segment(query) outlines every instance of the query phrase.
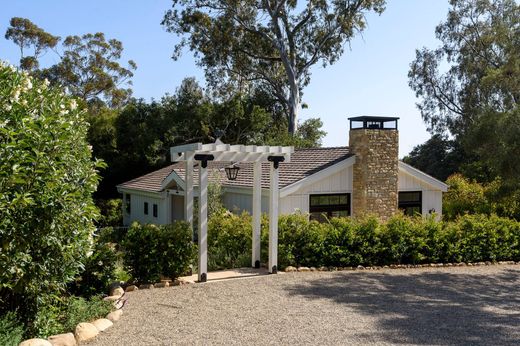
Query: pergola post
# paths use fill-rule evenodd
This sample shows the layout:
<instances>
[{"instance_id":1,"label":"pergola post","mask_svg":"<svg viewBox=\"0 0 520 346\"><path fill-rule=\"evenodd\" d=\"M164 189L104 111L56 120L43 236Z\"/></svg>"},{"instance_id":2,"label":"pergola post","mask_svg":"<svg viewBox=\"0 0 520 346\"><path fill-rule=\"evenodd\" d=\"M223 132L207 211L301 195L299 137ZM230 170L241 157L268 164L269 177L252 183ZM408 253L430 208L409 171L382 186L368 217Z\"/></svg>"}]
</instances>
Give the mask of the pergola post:
<instances>
[{"instance_id":1,"label":"pergola post","mask_svg":"<svg viewBox=\"0 0 520 346\"><path fill-rule=\"evenodd\" d=\"M185 184L184 207L184 218L186 222L190 225L190 229L193 230L193 209L194 203L193 176L193 160L186 160L185 163Z\"/></svg>"},{"instance_id":2,"label":"pergola post","mask_svg":"<svg viewBox=\"0 0 520 346\"><path fill-rule=\"evenodd\" d=\"M262 171L261 162L254 162L253 171L253 192L252 215L252 267L256 268L260 268L261 252L261 184L261 179Z\"/></svg>"},{"instance_id":3,"label":"pergola post","mask_svg":"<svg viewBox=\"0 0 520 346\"><path fill-rule=\"evenodd\" d=\"M277 265L278 243L278 219L279 197L278 183L279 177L278 166L278 162L274 161L270 169L270 180L269 215L269 252L268 267L269 273L273 274L277 274Z\"/></svg>"},{"instance_id":4,"label":"pergola post","mask_svg":"<svg viewBox=\"0 0 520 346\"><path fill-rule=\"evenodd\" d=\"M203 282L207 281L207 187L208 183L207 162L202 161L199 167L199 196L198 235L198 281Z\"/></svg>"}]
</instances>

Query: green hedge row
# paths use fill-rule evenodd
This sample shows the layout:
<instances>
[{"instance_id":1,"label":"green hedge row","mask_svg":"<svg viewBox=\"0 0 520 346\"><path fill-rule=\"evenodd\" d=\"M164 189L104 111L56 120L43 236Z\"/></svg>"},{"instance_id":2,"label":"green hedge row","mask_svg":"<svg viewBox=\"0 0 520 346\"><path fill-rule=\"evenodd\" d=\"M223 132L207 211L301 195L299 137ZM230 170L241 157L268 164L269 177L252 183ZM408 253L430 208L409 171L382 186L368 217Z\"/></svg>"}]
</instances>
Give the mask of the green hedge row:
<instances>
[{"instance_id":1,"label":"green hedge row","mask_svg":"<svg viewBox=\"0 0 520 346\"><path fill-rule=\"evenodd\" d=\"M279 225L279 266L333 266L342 267L347 266L433 263L467 262L520 260L520 222L495 216L479 215L465 215L451 222L436 221L432 218L411 218L400 215L394 217L384 224L373 217L357 220L349 218L335 218L326 223L310 222L305 215L282 216Z\"/></svg>"},{"instance_id":2,"label":"green hedge row","mask_svg":"<svg viewBox=\"0 0 520 346\"><path fill-rule=\"evenodd\" d=\"M338 266L406 264L520 260L520 222L491 215L466 215L451 221L436 221L432 218L412 218L398 215L383 223L373 216L362 219L342 218L334 218L325 223L309 221L307 215L286 215L279 218L279 240L278 259L279 267L291 266ZM208 224L208 248L210 269L217 269L251 265L251 216L247 214L235 215L226 212L213 215ZM267 261L268 228L265 216L262 220L262 260Z\"/></svg>"}]
</instances>

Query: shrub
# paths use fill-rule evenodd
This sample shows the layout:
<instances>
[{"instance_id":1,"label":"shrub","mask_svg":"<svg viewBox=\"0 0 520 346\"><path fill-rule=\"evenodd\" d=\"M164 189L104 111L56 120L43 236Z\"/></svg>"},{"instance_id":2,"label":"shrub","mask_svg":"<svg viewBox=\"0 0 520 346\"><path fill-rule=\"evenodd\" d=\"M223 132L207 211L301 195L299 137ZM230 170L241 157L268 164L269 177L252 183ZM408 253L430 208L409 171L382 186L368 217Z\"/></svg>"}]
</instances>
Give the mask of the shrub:
<instances>
[{"instance_id":1,"label":"shrub","mask_svg":"<svg viewBox=\"0 0 520 346\"><path fill-rule=\"evenodd\" d=\"M0 316L0 345L9 346L17 346L22 340L24 332L23 324L18 321L15 312L8 312L5 314Z\"/></svg>"},{"instance_id":2,"label":"shrub","mask_svg":"<svg viewBox=\"0 0 520 346\"><path fill-rule=\"evenodd\" d=\"M123 224L122 205L122 201L119 197L118 199L98 200L97 202L100 212L100 216L97 222L99 227L119 227Z\"/></svg>"},{"instance_id":3,"label":"shrub","mask_svg":"<svg viewBox=\"0 0 520 346\"><path fill-rule=\"evenodd\" d=\"M91 195L95 191L98 181L95 162L91 159L91 149L86 140L88 124L84 119L84 112L77 107L76 101L56 89L47 87L47 83L32 78L0 62L0 249L0 300L4 301L0 310L20 308L20 318L27 320L35 313L36 299L44 292L56 292L63 289L77 275L90 248L92 234L94 230L93 219L97 214Z\"/></svg>"},{"instance_id":4,"label":"shrub","mask_svg":"<svg viewBox=\"0 0 520 346\"><path fill-rule=\"evenodd\" d=\"M453 220L458 216L466 214L475 214L484 213L489 214L491 211L491 207L485 195L485 187L477 182L471 181L460 174L454 174L448 178L446 182L450 187L447 193L444 194L443 199L443 214L445 219Z\"/></svg>"},{"instance_id":5,"label":"shrub","mask_svg":"<svg viewBox=\"0 0 520 346\"><path fill-rule=\"evenodd\" d=\"M161 275L168 276L172 279L186 272L193 261L195 253L195 246L192 241L192 231L187 223L178 221L170 225L161 226L150 224L142 225L138 223L133 223L123 240L124 260L133 279L142 283L152 283L158 281Z\"/></svg>"},{"instance_id":6,"label":"shrub","mask_svg":"<svg viewBox=\"0 0 520 346\"><path fill-rule=\"evenodd\" d=\"M112 302L103 301L100 296L94 296L87 300L81 297L72 296L64 298L59 298L55 296L48 296L43 298L40 302L41 306L34 320L29 326L28 337L36 337L45 338L49 336L62 333L73 332L76 325L81 322L90 321L106 316L112 309Z\"/></svg>"},{"instance_id":7,"label":"shrub","mask_svg":"<svg viewBox=\"0 0 520 346\"><path fill-rule=\"evenodd\" d=\"M74 294L89 297L94 295L107 293L108 288L113 281L116 280L116 267L119 257L114 244L104 242L97 237L91 254L86 259L84 269L80 274L69 286L69 291Z\"/></svg>"},{"instance_id":8,"label":"shrub","mask_svg":"<svg viewBox=\"0 0 520 346\"><path fill-rule=\"evenodd\" d=\"M384 231L380 233L381 247L381 255L380 264L407 263L415 264L423 261L426 257L427 251L426 231L424 227L422 218L411 218L400 215L396 215L387 222L384 226Z\"/></svg>"},{"instance_id":9,"label":"shrub","mask_svg":"<svg viewBox=\"0 0 520 346\"><path fill-rule=\"evenodd\" d=\"M208 222L208 266L209 270L213 270L225 268L231 268L247 266L251 265L252 227L252 218L246 211L239 216L221 209L219 212L214 212Z\"/></svg>"}]
</instances>

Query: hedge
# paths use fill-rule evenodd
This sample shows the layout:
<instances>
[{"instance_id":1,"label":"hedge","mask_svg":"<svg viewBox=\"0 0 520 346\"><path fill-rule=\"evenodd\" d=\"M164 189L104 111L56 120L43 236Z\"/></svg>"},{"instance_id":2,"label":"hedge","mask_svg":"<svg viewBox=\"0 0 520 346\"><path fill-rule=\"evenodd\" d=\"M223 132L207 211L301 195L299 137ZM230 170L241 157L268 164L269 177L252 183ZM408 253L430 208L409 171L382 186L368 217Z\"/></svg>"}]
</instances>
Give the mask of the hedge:
<instances>
[{"instance_id":1,"label":"hedge","mask_svg":"<svg viewBox=\"0 0 520 346\"><path fill-rule=\"evenodd\" d=\"M362 219L344 218L332 218L326 224L308 220L308 216L303 214L281 216L279 222L279 237L278 262L280 269L289 266L332 266L341 267L363 265L377 265L468 262L520 260L520 222L492 215L464 215L453 221L437 221L433 218L409 217L397 215L386 222L381 222L375 217L367 217ZM219 268L243 265L248 266L251 257L251 218L248 214L236 215L225 213L213 216L209 223L209 260L220 264ZM267 261L268 229L264 219L262 227L262 260Z\"/></svg>"}]
</instances>

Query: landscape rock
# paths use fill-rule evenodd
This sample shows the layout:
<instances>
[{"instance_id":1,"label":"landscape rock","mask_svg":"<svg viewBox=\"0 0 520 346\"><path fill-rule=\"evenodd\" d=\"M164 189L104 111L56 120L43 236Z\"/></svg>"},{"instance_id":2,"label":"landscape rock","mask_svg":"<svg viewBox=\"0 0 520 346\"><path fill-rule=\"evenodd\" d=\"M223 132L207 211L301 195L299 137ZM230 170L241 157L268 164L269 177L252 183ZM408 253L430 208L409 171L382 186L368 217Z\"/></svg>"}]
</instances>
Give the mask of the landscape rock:
<instances>
[{"instance_id":1,"label":"landscape rock","mask_svg":"<svg viewBox=\"0 0 520 346\"><path fill-rule=\"evenodd\" d=\"M180 280L176 279L174 280L169 284L172 286L176 286L180 285Z\"/></svg>"},{"instance_id":2,"label":"landscape rock","mask_svg":"<svg viewBox=\"0 0 520 346\"><path fill-rule=\"evenodd\" d=\"M62 334L54 335L49 337L48 340L53 346L76 346L77 344L76 340L73 333L64 333L66 334Z\"/></svg>"},{"instance_id":3,"label":"landscape rock","mask_svg":"<svg viewBox=\"0 0 520 346\"><path fill-rule=\"evenodd\" d=\"M308 272L311 270L307 267L299 267L298 270L300 272Z\"/></svg>"},{"instance_id":4,"label":"landscape rock","mask_svg":"<svg viewBox=\"0 0 520 346\"><path fill-rule=\"evenodd\" d=\"M328 268L323 266L322 266L318 268L318 271L328 271Z\"/></svg>"},{"instance_id":5,"label":"landscape rock","mask_svg":"<svg viewBox=\"0 0 520 346\"><path fill-rule=\"evenodd\" d=\"M125 292L130 292L139 290L137 289L139 288L135 285L130 285L127 287L126 288Z\"/></svg>"},{"instance_id":6,"label":"landscape rock","mask_svg":"<svg viewBox=\"0 0 520 346\"><path fill-rule=\"evenodd\" d=\"M108 297L104 297L103 300L108 301L116 301L120 299L122 297L120 296L106 296Z\"/></svg>"},{"instance_id":7,"label":"landscape rock","mask_svg":"<svg viewBox=\"0 0 520 346\"><path fill-rule=\"evenodd\" d=\"M288 266L285 268L285 272L295 272L298 270L294 267L292 266Z\"/></svg>"},{"instance_id":8,"label":"landscape rock","mask_svg":"<svg viewBox=\"0 0 520 346\"><path fill-rule=\"evenodd\" d=\"M19 346L52 346L52 345L48 340L36 338L32 338L34 339L29 339L24 341L19 344Z\"/></svg>"},{"instance_id":9,"label":"landscape rock","mask_svg":"<svg viewBox=\"0 0 520 346\"><path fill-rule=\"evenodd\" d=\"M314 267L310 267L310 271L316 271L318 270Z\"/></svg>"},{"instance_id":10,"label":"landscape rock","mask_svg":"<svg viewBox=\"0 0 520 346\"><path fill-rule=\"evenodd\" d=\"M139 287L139 289L153 289L154 287L154 285L152 284L141 284Z\"/></svg>"},{"instance_id":11,"label":"landscape rock","mask_svg":"<svg viewBox=\"0 0 520 346\"><path fill-rule=\"evenodd\" d=\"M123 312L122 310L116 310L114 311L113 311L108 314L107 313L106 319L107 319L113 322L117 322L120 319Z\"/></svg>"},{"instance_id":12,"label":"landscape rock","mask_svg":"<svg viewBox=\"0 0 520 346\"><path fill-rule=\"evenodd\" d=\"M98 319L92 322L93 325L101 332L113 326L113 322L111 320L104 318L100 318L102 319Z\"/></svg>"},{"instance_id":13,"label":"landscape rock","mask_svg":"<svg viewBox=\"0 0 520 346\"><path fill-rule=\"evenodd\" d=\"M124 293L125 292L122 287L116 287L112 289L110 293L110 296L122 296Z\"/></svg>"},{"instance_id":14,"label":"landscape rock","mask_svg":"<svg viewBox=\"0 0 520 346\"><path fill-rule=\"evenodd\" d=\"M83 323L79 323L76 327L75 332L75 337L77 342L80 343L91 339L95 337L99 334L99 331L93 324L84 322Z\"/></svg>"},{"instance_id":15,"label":"landscape rock","mask_svg":"<svg viewBox=\"0 0 520 346\"><path fill-rule=\"evenodd\" d=\"M365 268L361 265L359 265L355 268L358 270L364 270Z\"/></svg>"},{"instance_id":16,"label":"landscape rock","mask_svg":"<svg viewBox=\"0 0 520 346\"><path fill-rule=\"evenodd\" d=\"M162 288L169 287L169 282L165 281L164 281L154 284L154 288Z\"/></svg>"}]
</instances>

